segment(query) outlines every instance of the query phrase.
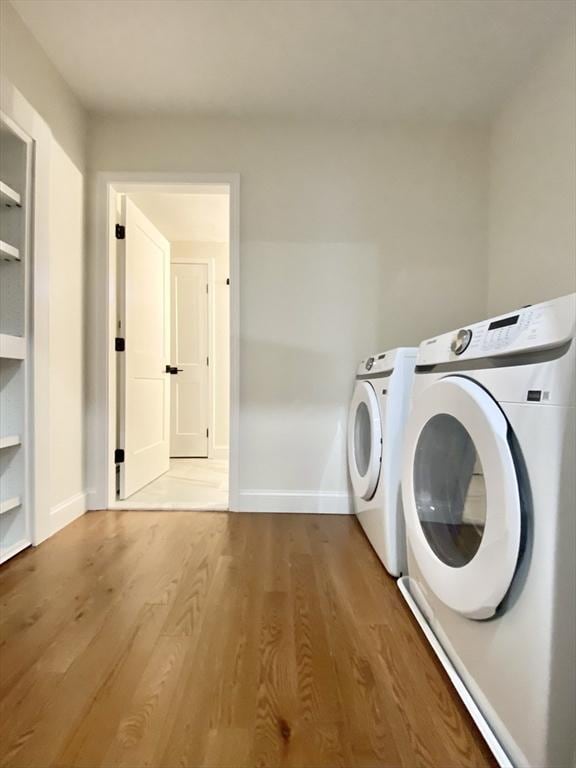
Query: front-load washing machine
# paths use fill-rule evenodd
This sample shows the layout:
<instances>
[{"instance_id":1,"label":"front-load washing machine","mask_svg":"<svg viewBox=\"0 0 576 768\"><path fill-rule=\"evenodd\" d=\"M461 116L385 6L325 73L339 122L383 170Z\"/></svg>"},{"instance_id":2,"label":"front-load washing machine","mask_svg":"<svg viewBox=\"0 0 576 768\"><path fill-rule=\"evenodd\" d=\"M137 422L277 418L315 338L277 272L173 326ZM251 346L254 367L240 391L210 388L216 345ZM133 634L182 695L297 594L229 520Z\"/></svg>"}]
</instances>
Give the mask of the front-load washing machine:
<instances>
[{"instance_id":1,"label":"front-load washing machine","mask_svg":"<svg viewBox=\"0 0 576 768\"><path fill-rule=\"evenodd\" d=\"M355 512L372 546L390 574L397 576L405 570L405 537L401 503L400 482L403 431L406 418L417 350L413 348L399 348L369 357L359 364L349 413L348 432L348 463L351 482L353 487Z\"/></svg>"},{"instance_id":2,"label":"front-load washing machine","mask_svg":"<svg viewBox=\"0 0 576 768\"><path fill-rule=\"evenodd\" d=\"M411 408L406 427L402 483L407 533L408 572L398 583L408 603L500 764L538 768L572 768L575 764L576 688L575 628L576 614L576 527L575 330L576 294L509 313L421 343L418 353Z\"/></svg>"}]
</instances>

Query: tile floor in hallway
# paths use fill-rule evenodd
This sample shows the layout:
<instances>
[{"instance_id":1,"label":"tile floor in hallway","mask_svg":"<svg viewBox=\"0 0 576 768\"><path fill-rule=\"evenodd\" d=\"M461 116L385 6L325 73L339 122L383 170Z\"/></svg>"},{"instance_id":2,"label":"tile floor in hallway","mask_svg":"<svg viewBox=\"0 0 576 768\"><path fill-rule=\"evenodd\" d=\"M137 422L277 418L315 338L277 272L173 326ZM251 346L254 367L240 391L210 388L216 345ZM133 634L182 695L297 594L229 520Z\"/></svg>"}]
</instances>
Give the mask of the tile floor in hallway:
<instances>
[{"instance_id":1,"label":"tile floor in hallway","mask_svg":"<svg viewBox=\"0 0 576 768\"><path fill-rule=\"evenodd\" d=\"M172 458L170 462L170 470L128 498L123 504L127 509L179 509L224 510L228 509L228 461L219 459L195 458Z\"/></svg>"},{"instance_id":2,"label":"tile floor in hallway","mask_svg":"<svg viewBox=\"0 0 576 768\"><path fill-rule=\"evenodd\" d=\"M348 516L240 514L230 512L89 512L49 540L6 563L0 571L0 765L6 768L189 768L494 768L495 763L391 579L384 571L354 518Z\"/></svg>"}]
</instances>

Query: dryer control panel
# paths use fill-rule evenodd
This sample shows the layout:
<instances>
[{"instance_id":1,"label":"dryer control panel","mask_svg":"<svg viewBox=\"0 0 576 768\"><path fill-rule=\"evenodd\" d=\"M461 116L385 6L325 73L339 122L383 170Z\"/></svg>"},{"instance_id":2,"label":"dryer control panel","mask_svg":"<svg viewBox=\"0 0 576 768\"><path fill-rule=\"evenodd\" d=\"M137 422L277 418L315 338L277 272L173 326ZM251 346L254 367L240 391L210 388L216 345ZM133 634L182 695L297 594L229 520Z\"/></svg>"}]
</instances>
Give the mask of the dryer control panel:
<instances>
[{"instance_id":1,"label":"dryer control panel","mask_svg":"<svg viewBox=\"0 0 576 768\"><path fill-rule=\"evenodd\" d=\"M361 361L357 369L357 377L364 377L368 375L385 374L390 373L397 366L399 362L405 359L415 359L417 352L417 348L411 348L403 347L375 354L368 357Z\"/></svg>"},{"instance_id":2,"label":"dryer control panel","mask_svg":"<svg viewBox=\"0 0 576 768\"><path fill-rule=\"evenodd\" d=\"M422 342L418 352L417 365L431 365L460 359L466 360L507 355L513 355L558 347L572 340L575 334L576 314L576 293L565 297L525 308L456 330Z\"/></svg>"}]
</instances>

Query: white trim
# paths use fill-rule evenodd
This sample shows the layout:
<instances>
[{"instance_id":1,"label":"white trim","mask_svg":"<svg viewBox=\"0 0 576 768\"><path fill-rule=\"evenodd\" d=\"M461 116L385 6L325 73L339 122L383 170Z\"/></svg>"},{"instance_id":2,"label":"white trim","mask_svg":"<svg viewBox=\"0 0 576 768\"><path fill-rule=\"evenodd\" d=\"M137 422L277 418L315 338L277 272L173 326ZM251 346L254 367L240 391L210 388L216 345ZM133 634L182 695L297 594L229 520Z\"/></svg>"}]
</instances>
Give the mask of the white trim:
<instances>
[{"instance_id":1,"label":"white trim","mask_svg":"<svg viewBox=\"0 0 576 768\"><path fill-rule=\"evenodd\" d=\"M409 577L402 576L397 583L402 595L457 692L495 758L500 768L515 768L511 762L483 714L467 689L452 662L444 650L413 597L410 591L409 582Z\"/></svg>"},{"instance_id":2,"label":"white trim","mask_svg":"<svg viewBox=\"0 0 576 768\"><path fill-rule=\"evenodd\" d=\"M81 492L72 496L60 503L50 508L50 535L53 535L86 512L88 495L86 492Z\"/></svg>"},{"instance_id":3,"label":"white trim","mask_svg":"<svg viewBox=\"0 0 576 768\"><path fill-rule=\"evenodd\" d=\"M343 515L353 514L352 501L349 494L341 492L323 492L307 491L248 490L240 492L240 511L245 512L272 513L334 514Z\"/></svg>"},{"instance_id":4,"label":"white trim","mask_svg":"<svg viewBox=\"0 0 576 768\"><path fill-rule=\"evenodd\" d=\"M230 195L230 407L230 432L229 508L237 511L239 503L239 473L240 343L240 263L240 178L238 174L211 174L144 172L108 172L97 174L94 183L93 235L91 249L89 284L92 288L90 296L90 324L89 339L91 378L93 389L90 393L88 434L93 435L88 458L89 482L94 491L90 498L90 508L112 508L115 503L115 467L113 461L116 436L116 374L114 360L113 341L115 337L116 299L115 240L109 222L115 214L114 202L116 194L142 191L142 187L161 187L162 191L183 192L188 187L200 184L222 184L228 188Z\"/></svg>"},{"instance_id":5,"label":"white trim","mask_svg":"<svg viewBox=\"0 0 576 768\"><path fill-rule=\"evenodd\" d=\"M127 500L122 500L113 503L109 509L118 510L159 511L203 511L201 512L211 511L228 512L227 505L219 504L184 502L165 502L152 504Z\"/></svg>"}]
</instances>

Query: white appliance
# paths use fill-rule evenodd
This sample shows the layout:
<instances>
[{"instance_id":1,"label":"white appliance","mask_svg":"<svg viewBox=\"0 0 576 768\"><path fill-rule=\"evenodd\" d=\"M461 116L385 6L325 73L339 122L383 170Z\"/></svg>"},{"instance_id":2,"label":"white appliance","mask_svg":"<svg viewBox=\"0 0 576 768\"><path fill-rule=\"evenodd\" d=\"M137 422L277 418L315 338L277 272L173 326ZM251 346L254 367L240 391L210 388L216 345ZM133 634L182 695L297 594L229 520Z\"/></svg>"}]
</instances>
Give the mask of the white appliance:
<instances>
[{"instance_id":1,"label":"white appliance","mask_svg":"<svg viewBox=\"0 0 576 768\"><path fill-rule=\"evenodd\" d=\"M392 575L400 575L405 568L405 539L400 490L402 439L407 412L417 350L413 348L399 348L363 359L358 367L355 386L350 408L348 427L348 465L354 496L355 511L368 538L383 564Z\"/></svg>"},{"instance_id":2,"label":"white appliance","mask_svg":"<svg viewBox=\"0 0 576 768\"><path fill-rule=\"evenodd\" d=\"M422 343L418 352L411 410L406 426L402 484L408 547L408 574L398 581L403 594L496 757L500 765L572 768L575 764L576 716L575 629L576 615L576 525L575 332L576 294L516 311Z\"/></svg>"}]
</instances>

